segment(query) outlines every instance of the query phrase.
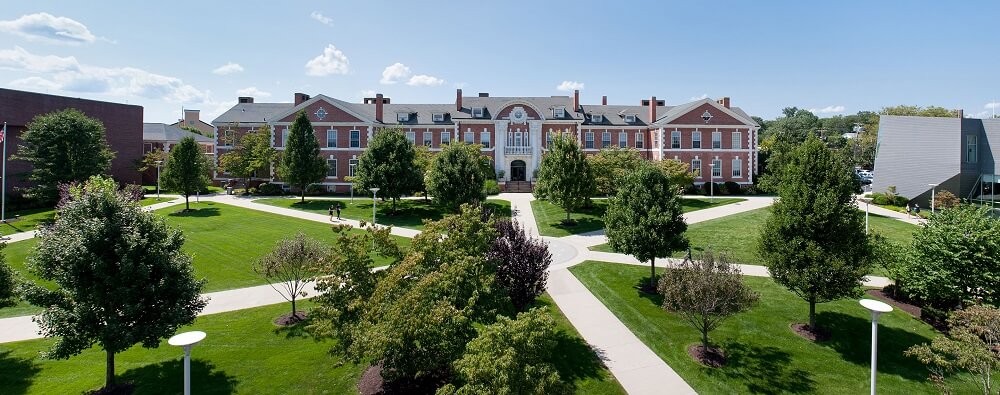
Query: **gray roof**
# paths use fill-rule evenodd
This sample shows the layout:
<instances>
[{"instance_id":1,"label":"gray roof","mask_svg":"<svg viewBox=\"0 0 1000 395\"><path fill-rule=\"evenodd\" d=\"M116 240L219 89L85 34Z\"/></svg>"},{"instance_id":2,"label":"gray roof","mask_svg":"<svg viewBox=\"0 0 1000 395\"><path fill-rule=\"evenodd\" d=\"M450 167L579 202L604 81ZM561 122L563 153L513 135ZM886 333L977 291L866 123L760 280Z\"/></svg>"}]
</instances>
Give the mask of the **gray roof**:
<instances>
[{"instance_id":1,"label":"gray roof","mask_svg":"<svg viewBox=\"0 0 1000 395\"><path fill-rule=\"evenodd\" d=\"M193 137L197 143L214 143L213 139L205 136L182 129L177 126L160 123L143 123L143 141L170 142L178 142L185 137Z\"/></svg>"},{"instance_id":2,"label":"gray roof","mask_svg":"<svg viewBox=\"0 0 1000 395\"><path fill-rule=\"evenodd\" d=\"M651 123L649 117L649 106L611 105L581 105L583 112L587 117L585 125L633 126L647 126ZM670 110L674 106L657 106L657 114L663 114ZM625 121L625 115L636 115L636 122L630 123ZM591 115L602 115L602 121L598 123L592 122Z\"/></svg>"},{"instance_id":3,"label":"gray roof","mask_svg":"<svg viewBox=\"0 0 1000 395\"><path fill-rule=\"evenodd\" d=\"M273 115L286 111L294 107L294 103L239 103L216 118L212 122L213 125L218 126L236 123L261 123L274 120Z\"/></svg>"}]
</instances>

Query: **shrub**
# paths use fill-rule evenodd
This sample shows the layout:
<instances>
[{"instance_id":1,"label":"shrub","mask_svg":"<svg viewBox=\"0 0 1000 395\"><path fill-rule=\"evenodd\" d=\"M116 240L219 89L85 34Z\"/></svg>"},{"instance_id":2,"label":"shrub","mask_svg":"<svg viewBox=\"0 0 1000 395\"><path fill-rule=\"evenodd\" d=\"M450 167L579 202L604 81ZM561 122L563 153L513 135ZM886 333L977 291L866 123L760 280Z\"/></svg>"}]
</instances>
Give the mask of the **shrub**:
<instances>
[{"instance_id":1,"label":"shrub","mask_svg":"<svg viewBox=\"0 0 1000 395\"><path fill-rule=\"evenodd\" d=\"M484 184L484 190L487 195L496 195L500 193L499 185L496 180L486 180Z\"/></svg>"},{"instance_id":2,"label":"shrub","mask_svg":"<svg viewBox=\"0 0 1000 395\"><path fill-rule=\"evenodd\" d=\"M726 181L724 185L727 193L733 195L739 195L743 194L742 187L738 183L730 181Z\"/></svg>"},{"instance_id":3,"label":"shrub","mask_svg":"<svg viewBox=\"0 0 1000 395\"><path fill-rule=\"evenodd\" d=\"M283 191L282 186L278 184L268 183L261 183L257 189L257 193L261 195L282 195Z\"/></svg>"},{"instance_id":4,"label":"shrub","mask_svg":"<svg viewBox=\"0 0 1000 395\"><path fill-rule=\"evenodd\" d=\"M309 185L306 189L305 194L311 196L315 196L323 194L326 192L324 185L314 183Z\"/></svg>"},{"instance_id":5,"label":"shrub","mask_svg":"<svg viewBox=\"0 0 1000 395\"><path fill-rule=\"evenodd\" d=\"M960 202L959 198L949 191L945 190L936 192L934 200L935 207L941 209L951 208L957 206Z\"/></svg>"}]
</instances>

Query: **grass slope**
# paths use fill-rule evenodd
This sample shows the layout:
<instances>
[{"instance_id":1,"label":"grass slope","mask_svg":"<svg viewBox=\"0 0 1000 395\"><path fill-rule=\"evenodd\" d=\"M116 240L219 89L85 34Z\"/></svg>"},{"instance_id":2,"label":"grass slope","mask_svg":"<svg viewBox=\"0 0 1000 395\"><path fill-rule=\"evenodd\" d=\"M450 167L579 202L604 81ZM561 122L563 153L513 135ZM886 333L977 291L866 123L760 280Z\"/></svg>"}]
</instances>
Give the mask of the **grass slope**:
<instances>
[{"instance_id":1,"label":"grass slope","mask_svg":"<svg viewBox=\"0 0 1000 395\"><path fill-rule=\"evenodd\" d=\"M566 226L561 223L566 217L566 211L551 202L540 200L532 200L531 205L532 211L539 229L539 233L544 236L561 237L604 229L603 217L609 203L609 199L593 199L591 207L587 208L580 208L571 214L571 218L578 223L574 226ZM740 198L716 198L713 203L707 199L695 198L686 198L681 200L683 213L739 202L745 200Z\"/></svg>"},{"instance_id":2,"label":"grass slope","mask_svg":"<svg viewBox=\"0 0 1000 395\"><path fill-rule=\"evenodd\" d=\"M700 342L700 334L678 315L661 310L661 297L638 293L636 285L648 281L648 269L640 266L587 261L570 269L629 329L700 393L810 393L855 394L868 392L870 345L870 314L852 298L818 305L818 323L833 332L829 341L813 343L798 336L789 328L790 324L807 320L808 304L768 278L745 277L746 283L762 295L760 303L751 310L732 317L710 335L710 340L724 349L728 359L727 365L718 369L703 367L687 355L686 347ZM927 370L915 360L902 355L903 351L912 345L930 341L935 334L932 328L904 313L897 311L881 316L879 331L878 392L884 394L937 393L935 387L926 380ZM960 383L955 393L973 393L975 388Z\"/></svg>"},{"instance_id":3,"label":"grass slope","mask_svg":"<svg viewBox=\"0 0 1000 395\"><path fill-rule=\"evenodd\" d=\"M377 206L377 223L387 225L416 229L423 229L423 220L438 220L449 213L430 202L426 202L421 199L406 199L398 201L396 214L391 214L391 202L379 202ZM352 204L350 199L307 199L305 203L301 203L298 199L282 198L270 198L253 200L257 203L327 215L330 206L339 203L342 209L340 217L349 219L371 221L372 217L372 199L364 198L355 198ZM494 199L488 199L485 204L505 216L511 216L510 201Z\"/></svg>"},{"instance_id":4,"label":"grass slope","mask_svg":"<svg viewBox=\"0 0 1000 395\"><path fill-rule=\"evenodd\" d=\"M596 395L625 394L624 390L603 364L600 359L583 339L547 293L536 300L536 306L547 308L554 319L557 327L563 334L552 357L552 362L563 379L572 381L577 394L592 394Z\"/></svg>"}]
</instances>

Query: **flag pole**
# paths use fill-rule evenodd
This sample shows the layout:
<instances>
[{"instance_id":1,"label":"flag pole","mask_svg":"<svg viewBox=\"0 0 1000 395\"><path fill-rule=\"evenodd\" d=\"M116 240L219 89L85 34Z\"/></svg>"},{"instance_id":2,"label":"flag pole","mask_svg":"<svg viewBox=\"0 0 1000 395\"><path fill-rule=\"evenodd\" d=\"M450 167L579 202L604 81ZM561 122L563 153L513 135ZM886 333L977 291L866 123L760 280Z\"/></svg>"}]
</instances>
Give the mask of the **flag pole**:
<instances>
[{"instance_id":1,"label":"flag pole","mask_svg":"<svg viewBox=\"0 0 1000 395\"><path fill-rule=\"evenodd\" d=\"M7 156L6 152L7 130L7 123L4 122L2 135L0 133L0 137L3 141L2 177L2 191L0 191L0 223L5 223L6 221L5 211L6 197L6 164Z\"/></svg>"}]
</instances>

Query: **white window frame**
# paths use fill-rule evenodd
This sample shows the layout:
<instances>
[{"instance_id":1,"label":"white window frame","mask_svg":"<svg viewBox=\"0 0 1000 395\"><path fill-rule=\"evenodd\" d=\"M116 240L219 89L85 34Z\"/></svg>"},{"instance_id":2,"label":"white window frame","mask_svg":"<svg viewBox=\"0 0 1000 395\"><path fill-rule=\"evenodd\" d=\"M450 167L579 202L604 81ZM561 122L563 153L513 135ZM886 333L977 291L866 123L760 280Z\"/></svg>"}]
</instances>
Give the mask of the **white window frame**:
<instances>
[{"instance_id":1,"label":"white window frame","mask_svg":"<svg viewBox=\"0 0 1000 395\"><path fill-rule=\"evenodd\" d=\"M594 123L599 123L603 122L603 116L599 114L592 114L591 117L591 122Z\"/></svg>"},{"instance_id":2,"label":"white window frame","mask_svg":"<svg viewBox=\"0 0 1000 395\"><path fill-rule=\"evenodd\" d=\"M721 149L722 147L721 140L722 142L722 133L718 131L714 131L713 133L712 131L712 149Z\"/></svg>"},{"instance_id":3,"label":"white window frame","mask_svg":"<svg viewBox=\"0 0 1000 395\"><path fill-rule=\"evenodd\" d=\"M593 149L594 147L594 132L590 131L589 131L585 133L585 149Z\"/></svg>"},{"instance_id":4,"label":"white window frame","mask_svg":"<svg viewBox=\"0 0 1000 395\"><path fill-rule=\"evenodd\" d=\"M431 147L433 144L433 133L429 131L424 131L422 135L422 141L424 146Z\"/></svg>"},{"instance_id":5,"label":"white window frame","mask_svg":"<svg viewBox=\"0 0 1000 395\"><path fill-rule=\"evenodd\" d=\"M699 131L693 131L692 134L692 149L700 149L702 148L701 139L701 132Z\"/></svg>"},{"instance_id":6,"label":"white window frame","mask_svg":"<svg viewBox=\"0 0 1000 395\"><path fill-rule=\"evenodd\" d=\"M612 135L610 131L605 130L602 134L602 142L601 149L608 148L612 145Z\"/></svg>"},{"instance_id":7,"label":"white window frame","mask_svg":"<svg viewBox=\"0 0 1000 395\"><path fill-rule=\"evenodd\" d=\"M547 133L546 131L546 148L548 148L552 145L553 137L554 132L550 129Z\"/></svg>"},{"instance_id":8,"label":"white window frame","mask_svg":"<svg viewBox=\"0 0 1000 395\"><path fill-rule=\"evenodd\" d=\"M475 136L474 132L472 132L470 128L463 134L463 139L466 144L474 144L475 142Z\"/></svg>"},{"instance_id":9,"label":"white window frame","mask_svg":"<svg viewBox=\"0 0 1000 395\"><path fill-rule=\"evenodd\" d=\"M970 134L966 136L966 163L978 163L978 135Z\"/></svg>"},{"instance_id":10,"label":"white window frame","mask_svg":"<svg viewBox=\"0 0 1000 395\"><path fill-rule=\"evenodd\" d=\"M671 131L671 149L679 149L681 148L682 140L682 135L680 131L678 130L673 130L675 131Z\"/></svg>"},{"instance_id":11,"label":"white window frame","mask_svg":"<svg viewBox=\"0 0 1000 395\"><path fill-rule=\"evenodd\" d=\"M337 160L338 159L335 158L331 159L327 159L328 170L327 173L327 178L337 178ZM332 166L331 164L332 161Z\"/></svg>"},{"instance_id":12,"label":"white window frame","mask_svg":"<svg viewBox=\"0 0 1000 395\"><path fill-rule=\"evenodd\" d=\"M702 166L702 162L701 159L693 159L691 162L691 170L695 178L703 178Z\"/></svg>"},{"instance_id":13,"label":"white window frame","mask_svg":"<svg viewBox=\"0 0 1000 395\"><path fill-rule=\"evenodd\" d=\"M440 141L439 146L450 145L451 139L451 133L446 131L444 132L440 132Z\"/></svg>"},{"instance_id":14,"label":"white window frame","mask_svg":"<svg viewBox=\"0 0 1000 395\"><path fill-rule=\"evenodd\" d=\"M628 147L627 134L624 130L619 132L619 137L618 142L619 148L626 148Z\"/></svg>"},{"instance_id":15,"label":"white window frame","mask_svg":"<svg viewBox=\"0 0 1000 395\"><path fill-rule=\"evenodd\" d=\"M359 130L351 130L350 133L350 140L349 144L350 148L361 148L361 131ZM357 136L356 140L355 136Z\"/></svg>"},{"instance_id":16,"label":"white window frame","mask_svg":"<svg viewBox=\"0 0 1000 395\"><path fill-rule=\"evenodd\" d=\"M634 145L636 149L644 149L644 133L642 132L636 132L635 135L635 140Z\"/></svg>"},{"instance_id":17,"label":"white window frame","mask_svg":"<svg viewBox=\"0 0 1000 395\"><path fill-rule=\"evenodd\" d=\"M287 142L290 134L290 130L286 128L285 130L284 128L281 134L281 146L283 147L287 147Z\"/></svg>"},{"instance_id":18,"label":"white window frame","mask_svg":"<svg viewBox=\"0 0 1000 395\"><path fill-rule=\"evenodd\" d=\"M732 159L732 178L742 178L742 161L741 159L737 157Z\"/></svg>"},{"instance_id":19,"label":"white window frame","mask_svg":"<svg viewBox=\"0 0 1000 395\"><path fill-rule=\"evenodd\" d=\"M557 108L553 108L553 117L556 118L561 118L565 117L565 108L563 107L555 107Z\"/></svg>"},{"instance_id":20,"label":"white window frame","mask_svg":"<svg viewBox=\"0 0 1000 395\"><path fill-rule=\"evenodd\" d=\"M433 113L432 116L432 121L435 122L444 122L445 116L445 114L443 113Z\"/></svg>"},{"instance_id":21,"label":"white window frame","mask_svg":"<svg viewBox=\"0 0 1000 395\"><path fill-rule=\"evenodd\" d=\"M629 123L633 123L636 122L636 115L632 114L626 114L624 118L625 122Z\"/></svg>"},{"instance_id":22,"label":"white window frame","mask_svg":"<svg viewBox=\"0 0 1000 395\"><path fill-rule=\"evenodd\" d=\"M326 137L326 148L337 148L339 142L338 139L338 133L337 129L328 129ZM331 146L331 136L333 137L332 142L333 143Z\"/></svg>"},{"instance_id":23,"label":"white window frame","mask_svg":"<svg viewBox=\"0 0 1000 395\"><path fill-rule=\"evenodd\" d=\"M230 147L234 145L234 132L232 129L228 129L223 132L222 143L223 146Z\"/></svg>"},{"instance_id":24,"label":"white window frame","mask_svg":"<svg viewBox=\"0 0 1000 395\"><path fill-rule=\"evenodd\" d=\"M397 122L408 122L410 118L410 113L397 113Z\"/></svg>"},{"instance_id":25,"label":"white window frame","mask_svg":"<svg viewBox=\"0 0 1000 395\"><path fill-rule=\"evenodd\" d=\"M731 148L734 149L742 149L742 133L738 131L734 131L733 133L732 131L731 142Z\"/></svg>"},{"instance_id":26,"label":"white window frame","mask_svg":"<svg viewBox=\"0 0 1000 395\"><path fill-rule=\"evenodd\" d=\"M480 144L482 144L483 148L491 148L491 137L489 132L485 130L484 131L480 133Z\"/></svg>"},{"instance_id":27,"label":"white window frame","mask_svg":"<svg viewBox=\"0 0 1000 395\"><path fill-rule=\"evenodd\" d=\"M472 116L475 118L483 118L484 116L484 107L473 107L472 110Z\"/></svg>"},{"instance_id":28,"label":"white window frame","mask_svg":"<svg viewBox=\"0 0 1000 395\"><path fill-rule=\"evenodd\" d=\"M406 133L405 131L406 139L408 140L411 145L415 145L415 142L416 132L412 131L407 131Z\"/></svg>"},{"instance_id":29,"label":"white window frame","mask_svg":"<svg viewBox=\"0 0 1000 395\"><path fill-rule=\"evenodd\" d=\"M711 169L712 175L712 179L721 178L722 176L722 165L721 167L722 161L719 159L713 159L712 162L713 165Z\"/></svg>"}]
</instances>

